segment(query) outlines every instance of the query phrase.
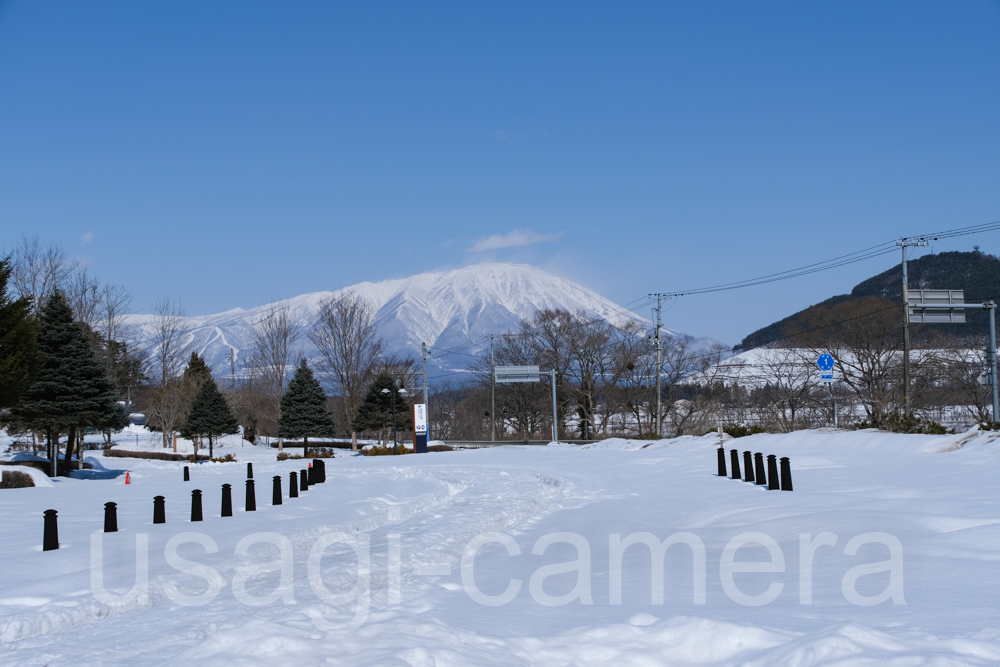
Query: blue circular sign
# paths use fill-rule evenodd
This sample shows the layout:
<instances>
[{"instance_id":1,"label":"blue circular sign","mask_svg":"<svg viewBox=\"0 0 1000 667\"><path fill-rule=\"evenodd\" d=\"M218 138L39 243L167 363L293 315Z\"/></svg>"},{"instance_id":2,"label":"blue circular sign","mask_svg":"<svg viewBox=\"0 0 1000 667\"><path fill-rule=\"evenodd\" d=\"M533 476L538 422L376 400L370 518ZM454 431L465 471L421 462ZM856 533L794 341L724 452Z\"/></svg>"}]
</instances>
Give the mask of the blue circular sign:
<instances>
[{"instance_id":1,"label":"blue circular sign","mask_svg":"<svg viewBox=\"0 0 1000 667\"><path fill-rule=\"evenodd\" d=\"M829 371L833 369L834 365L834 361L833 357L829 354L824 353L819 356L817 360L817 364L821 371Z\"/></svg>"}]
</instances>

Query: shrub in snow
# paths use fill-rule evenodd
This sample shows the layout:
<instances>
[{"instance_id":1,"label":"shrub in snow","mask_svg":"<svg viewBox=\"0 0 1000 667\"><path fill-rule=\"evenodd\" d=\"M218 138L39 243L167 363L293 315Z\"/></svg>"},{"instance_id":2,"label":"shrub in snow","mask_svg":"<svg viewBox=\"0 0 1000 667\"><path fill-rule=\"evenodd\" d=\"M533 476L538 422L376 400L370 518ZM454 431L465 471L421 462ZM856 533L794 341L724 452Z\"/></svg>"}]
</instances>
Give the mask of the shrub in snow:
<instances>
[{"instance_id":1,"label":"shrub in snow","mask_svg":"<svg viewBox=\"0 0 1000 667\"><path fill-rule=\"evenodd\" d=\"M871 428L897 433L943 435L952 432L939 423L932 420L924 420L916 416L894 413L877 420L865 421L856 424L855 429L860 430Z\"/></svg>"},{"instance_id":2,"label":"shrub in snow","mask_svg":"<svg viewBox=\"0 0 1000 667\"><path fill-rule=\"evenodd\" d=\"M331 448L317 448L307 452L305 456L297 454L290 454L287 452L279 452L277 455L277 460L281 461L308 458L312 459L321 458L335 458L335 451Z\"/></svg>"},{"instance_id":3,"label":"shrub in snow","mask_svg":"<svg viewBox=\"0 0 1000 667\"><path fill-rule=\"evenodd\" d=\"M412 452L403 445L400 445L394 448L387 446L375 446L368 448L362 450L362 454L366 456L375 456L401 454L407 454Z\"/></svg>"},{"instance_id":4,"label":"shrub in snow","mask_svg":"<svg viewBox=\"0 0 1000 667\"><path fill-rule=\"evenodd\" d=\"M150 451L133 451L117 449L108 449L104 451L104 457L135 458L174 461L188 461L193 459L193 455L168 452ZM208 455L198 455L198 460L208 460Z\"/></svg>"},{"instance_id":5,"label":"shrub in snow","mask_svg":"<svg viewBox=\"0 0 1000 667\"><path fill-rule=\"evenodd\" d=\"M23 472L4 470L0 479L0 488L23 488L34 487L35 485L31 476Z\"/></svg>"},{"instance_id":6,"label":"shrub in snow","mask_svg":"<svg viewBox=\"0 0 1000 667\"><path fill-rule=\"evenodd\" d=\"M744 425L733 424L723 425L723 431L727 434L734 438L738 438L765 432L763 427L756 425L748 427Z\"/></svg>"}]
</instances>

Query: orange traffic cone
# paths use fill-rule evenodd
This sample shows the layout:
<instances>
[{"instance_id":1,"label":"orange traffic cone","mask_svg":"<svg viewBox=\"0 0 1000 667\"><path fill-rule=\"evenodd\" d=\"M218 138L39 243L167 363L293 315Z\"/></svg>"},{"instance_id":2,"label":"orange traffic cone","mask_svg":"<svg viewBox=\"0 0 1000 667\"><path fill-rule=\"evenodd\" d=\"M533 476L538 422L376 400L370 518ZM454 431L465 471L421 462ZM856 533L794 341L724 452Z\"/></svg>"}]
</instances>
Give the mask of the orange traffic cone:
<instances>
[{"instance_id":1,"label":"orange traffic cone","mask_svg":"<svg viewBox=\"0 0 1000 667\"><path fill-rule=\"evenodd\" d=\"M125 484L128 485L130 484L130 473L126 471L126 475Z\"/></svg>"}]
</instances>

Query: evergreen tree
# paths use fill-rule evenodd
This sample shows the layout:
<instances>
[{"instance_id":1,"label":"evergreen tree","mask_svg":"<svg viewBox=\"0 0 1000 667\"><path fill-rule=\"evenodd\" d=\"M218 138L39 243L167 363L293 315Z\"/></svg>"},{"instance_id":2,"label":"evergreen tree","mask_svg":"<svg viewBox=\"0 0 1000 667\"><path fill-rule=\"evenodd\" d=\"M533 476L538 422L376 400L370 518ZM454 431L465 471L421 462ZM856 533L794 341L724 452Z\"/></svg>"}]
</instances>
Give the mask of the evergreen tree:
<instances>
[{"instance_id":1,"label":"evergreen tree","mask_svg":"<svg viewBox=\"0 0 1000 667\"><path fill-rule=\"evenodd\" d=\"M405 432L412 428L412 417L407 400L404 395L399 394L395 379L387 372L381 372L375 378L360 406L352 427L356 432L375 431L380 434L393 428L393 399L392 392L396 390L395 407L397 432ZM383 393L383 389L389 390Z\"/></svg>"},{"instance_id":2,"label":"evergreen tree","mask_svg":"<svg viewBox=\"0 0 1000 667\"><path fill-rule=\"evenodd\" d=\"M35 379L25 392L19 405L12 411L14 419L32 426L53 429L57 433L65 429L69 434L66 456L67 465L71 459L79 426L99 426L110 417L115 406L113 385L108 379L83 330L73 319L72 311L61 292L54 292L47 300L41 314L37 345L39 367Z\"/></svg>"},{"instance_id":3,"label":"evergreen tree","mask_svg":"<svg viewBox=\"0 0 1000 667\"><path fill-rule=\"evenodd\" d=\"M213 379L210 369L201 357L196 352L192 352L191 357L183 372L182 383L183 399L185 406L184 411L189 413L195 399L204 383ZM196 448L201 445L200 439L196 444Z\"/></svg>"},{"instance_id":4,"label":"evergreen tree","mask_svg":"<svg viewBox=\"0 0 1000 667\"><path fill-rule=\"evenodd\" d=\"M197 395L204 383L213 379L211 371L203 359L196 352L192 352L191 357L183 373L183 381L191 401Z\"/></svg>"},{"instance_id":5,"label":"evergreen tree","mask_svg":"<svg viewBox=\"0 0 1000 667\"><path fill-rule=\"evenodd\" d=\"M105 436L105 440L107 444L111 444L111 433L120 431L129 425L129 417L128 412L123 404L116 402L112 410L99 425Z\"/></svg>"},{"instance_id":6,"label":"evergreen tree","mask_svg":"<svg viewBox=\"0 0 1000 667\"><path fill-rule=\"evenodd\" d=\"M37 324L31 316L31 298L25 297L12 301L7 287L13 270L10 257L0 260L0 408L14 406L30 384L35 370L35 342L37 330Z\"/></svg>"},{"instance_id":7,"label":"evergreen tree","mask_svg":"<svg viewBox=\"0 0 1000 667\"><path fill-rule=\"evenodd\" d=\"M286 391L281 399L278 426L278 437L293 439L303 437L304 455L308 455L308 437L334 437L334 423L331 415L326 408L327 398L320 384L303 358L299 363Z\"/></svg>"},{"instance_id":8,"label":"evergreen tree","mask_svg":"<svg viewBox=\"0 0 1000 667\"><path fill-rule=\"evenodd\" d=\"M203 436L209 439L210 458L214 458L213 439L224 434L238 433L238 424L225 399L218 389L214 380L210 378L202 383L181 430L182 436L192 439L196 436Z\"/></svg>"}]
</instances>

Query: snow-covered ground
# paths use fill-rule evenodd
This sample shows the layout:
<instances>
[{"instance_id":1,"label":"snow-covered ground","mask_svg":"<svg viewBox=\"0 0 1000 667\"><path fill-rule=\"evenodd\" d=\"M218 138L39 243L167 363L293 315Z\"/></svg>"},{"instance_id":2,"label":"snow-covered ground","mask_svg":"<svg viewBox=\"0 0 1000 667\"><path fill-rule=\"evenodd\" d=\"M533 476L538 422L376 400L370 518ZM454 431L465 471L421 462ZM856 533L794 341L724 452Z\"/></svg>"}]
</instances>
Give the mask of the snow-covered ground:
<instances>
[{"instance_id":1,"label":"snow-covered ground","mask_svg":"<svg viewBox=\"0 0 1000 667\"><path fill-rule=\"evenodd\" d=\"M0 491L4 538L0 544L0 663L7 665L524 665L1000 665L1000 499L996 490L1000 445L991 434L912 436L872 432L810 431L727 440L727 446L791 458L795 492L774 491L716 476L716 435L650 442L613 440L586 446L508 447L393 457L360 457L345 451L326 463L327 482L288 499L288 473L302 468L302 461L276 462L274 450L226 441L220 453L234 453L239 463L192 465L191 482L182 482L182 463L92 457L103 479L57 479L48 487ZM43 509L59 510L60 550L41 552ZM243 511L245 469L253 461L259 511ZM662 571L644 542L619 549L630 537L656 545L674 535ZM103 504L117 501L120 533L102 534ZM189 522L190 491L204 490L205 522ZM219 517L222 483L233 484L235 517ZM152 499L166 496L167 524L152 525ZM271 506L271 475L283 477L284 504ZM135 587L138 555L140 573L148 567L148 590ZM767 561L748 573L746 561Z\"/></svg>"}]
</instances>

